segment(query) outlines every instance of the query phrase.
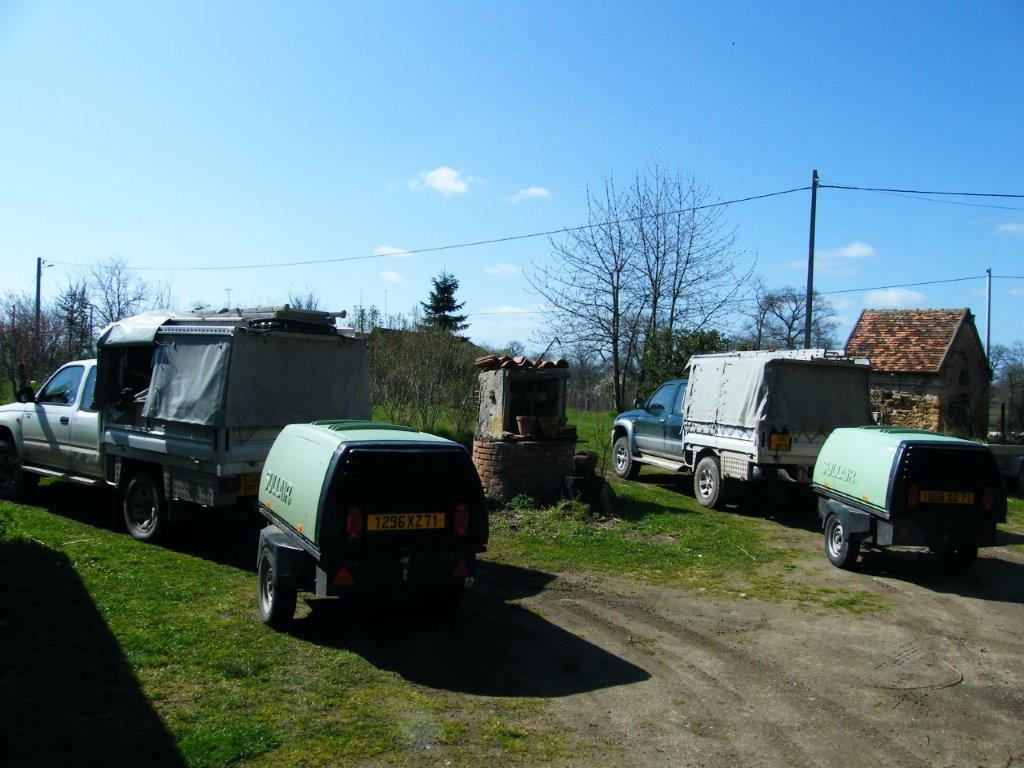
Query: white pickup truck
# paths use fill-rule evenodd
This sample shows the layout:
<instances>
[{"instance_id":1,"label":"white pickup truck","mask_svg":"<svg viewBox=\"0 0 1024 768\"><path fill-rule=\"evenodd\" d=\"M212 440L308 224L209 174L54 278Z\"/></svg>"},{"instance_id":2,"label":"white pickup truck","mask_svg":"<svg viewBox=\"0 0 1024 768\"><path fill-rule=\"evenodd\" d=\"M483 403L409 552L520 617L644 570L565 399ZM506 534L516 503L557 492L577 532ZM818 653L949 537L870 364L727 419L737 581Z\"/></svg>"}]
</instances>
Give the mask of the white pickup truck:
<instances>
[{"instance_id":1,"label":"white pickup truck","mask_svg":"<svg viewBox=\"0 0 1024 768\"><path fill-rule=\"evenodd\" d=\"M667 382L647 401L636 400L635 409L617 416L611 433L614 472L621 478L634 478L644 464L692 474L696 501L706 507L720 507L740 483L780 481L785 488L796 491L808 488L817 456L826 438L834 428L871 424L869 389L870 365L827 350L733 352L692 356L686 378Z\"/></svg>"},{"instance_id":2,"label":"white pickup truck","mask_svg":"<svg viewBox=\"0 0 1024 768\"><path fill-rule=\"evenodd\" d=\"M50 377L36 395L29 387L19 391L17 403L0 406L0 498L24 498L43 477L57 477L88 485L110 484L120 490L126 528L137 540L158 539L175 517L203 508L233 506L246 499L255 503L262 466L277 435L288 423L335 418L370 418L366 341L334 326L334 314L291 310L287 306L202 314L134 316L107 327L97 341L98 359L68 362Z\"/></svg>"}]
</instances>

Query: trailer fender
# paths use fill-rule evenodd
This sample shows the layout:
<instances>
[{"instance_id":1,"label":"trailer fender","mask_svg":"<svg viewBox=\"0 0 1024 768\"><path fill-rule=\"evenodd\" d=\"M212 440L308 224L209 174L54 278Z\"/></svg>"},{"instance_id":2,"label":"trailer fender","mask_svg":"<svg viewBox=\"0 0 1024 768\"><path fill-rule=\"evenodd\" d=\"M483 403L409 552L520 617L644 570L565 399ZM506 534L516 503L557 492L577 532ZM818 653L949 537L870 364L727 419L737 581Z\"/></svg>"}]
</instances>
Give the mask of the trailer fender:
<instances>
[{"instance_id":1,"label":"trailer fender","mask_svg":"<svg viewBox=\"0 0 1024 768\"><path fill-rule=\"evenodd\" d=\"M258 551L258 558L266 546L273 556L273 566L284 581L299 588L304 570L306 554L305 550L291 539L287 534L275 525L269 525L261 530Z\"/></svg>"},{"instance_id":2,"label":"trailer fender","mask_svg":"<svg viewBox=\"0 0 1024 768\"><path fill-rule=\"evenodd\" d=\"M819 498L818 503L818 512L823 526L830 515L835 514L839 519L848 536L852 539L856 540L865 538L870 535L872 515L864 511L833 499Z\"/></svg>"}]
</instances>

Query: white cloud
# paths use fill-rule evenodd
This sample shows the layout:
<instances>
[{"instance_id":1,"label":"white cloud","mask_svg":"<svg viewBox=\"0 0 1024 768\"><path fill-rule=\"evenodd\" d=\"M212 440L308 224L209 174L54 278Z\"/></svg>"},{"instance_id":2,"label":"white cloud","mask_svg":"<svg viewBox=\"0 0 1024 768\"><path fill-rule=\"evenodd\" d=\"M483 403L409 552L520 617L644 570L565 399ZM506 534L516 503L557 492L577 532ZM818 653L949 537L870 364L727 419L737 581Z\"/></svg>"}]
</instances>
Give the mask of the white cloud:
<instances>
[{"instance_id":1,"label":"white cloud","mask_svg":"<svg viewBox=\"0 0 1024 768\"><path fill-rule=\"evenodd\" d=\"M534 314L537 310L528 308L505 304L499 306L482 309L478 314L497 315L507 315L530 314Z\"/></svg>"},{"instance_id":2,"label":"white cloud","mask_svg":"<svg viewBox=\"0 0 1024 768\"><path fill-rule=\"evenodd\" d=\"M393 246L381 245L374 250L374 254L378 256L386 256L403 259L407 258L411 258L413 254L408 253L406 249L394 247Z\"/></svg>"},{"instance_id":3,"label":"white cloud","mask_svg":"<svg viewBox=\"0 0 1024 768\"><path fill-rule=\"evenodd\" d=\"M520 273L520 269L518 266L507 263L501 262L492 267L485 267L484 274L499 276L518 276Z\"/></svg>"},{"instance_id":4,"label":"white cloud","mask_svg":"<svg viewBox=\"0 0 1024 768\"><path fill-rule=\"evenodd\" d=\"M532 186L523 188L513 195L506 197L506 201L512 203L517 203L524 200L538 198L549 198L551 194L547 188L542 186Z\"/></svg>"},{"instance_id":5,"label":"white cloud","mask_svg":"<svg viewBox=\"0 0 1024 768\"><path fill-rule=\"evenodd\" d=\"M997 234L1006 234L1016 236L1024 236L1024 223L1010 222L1006 222L997 226L995 230Z\"/></svg>"},{"instance_id":6,"label":"white cloud","mask_svg":"<svg viewBox=\"0 0 1024 768\"><path fill-rule=\"evenodd\" d=\"M925 303L926 299L925 294L903 288L888 288L869 292L865 296L865 305L883 308L889 307L894 308L902 307L919 306Z\"/></svg>"},{"instance_id":7,"label":"white cloud","mask_svg":"<svg viewBox=\"0 0 1024 768\"><path fill-rule=\"evenodd\" d=\"M465 176L461 172L447 166L443 166L433 170L420 173L418 177L409 180L408 186L413 189L430 188L446 196L466 193L474 179L469 176Z\"/></svg>"},{"instance_id":8,"label":"white cloud","mask_svg":"<svg viewBox=\"0 0 1024 768\"><path fill-rule=\"evenodd\" d=\"M854 299L842 296L835 297L829 297L829 299L835 309L840 310L844 310L853 307L856 303Z\"/></svg>"},{"instance_id":9,"label":"white cloud","mask_svg":"<svg viewBox=\"0 0 1024 768\"><path fill-rule=\"evenodd\" d=\"M855 263L861 260L874 257L876 252L873 246L862 241L854 241L844 246L830 249L815 249L815 275L839 277L853 275L859 273L859 268ZM782 263L781 268L786 269L805 271L807 267L806 260L801 259Z\"/></svg>"},{"instance_id":10,"label":"white cloud","mask_svg":"<svg viewBox=\"0 0 1024 768\"><path fill-rule=\"evenodd\" d=\"M397 283L403 280L402 276L393 271L385 270L379 273L380 277L386 282L391 283Z\"/></svg>"},{"instance_id":11,"label":"white cloud","mask_svg":"<svg viewBox=\"0 0 1024 768\"><path fill-rule=\"evenodd\" d=\"M1024 295L1024 283L1020 283L1010 288L1009 293L1016 296Z\"/></svg>"}]
</instances>

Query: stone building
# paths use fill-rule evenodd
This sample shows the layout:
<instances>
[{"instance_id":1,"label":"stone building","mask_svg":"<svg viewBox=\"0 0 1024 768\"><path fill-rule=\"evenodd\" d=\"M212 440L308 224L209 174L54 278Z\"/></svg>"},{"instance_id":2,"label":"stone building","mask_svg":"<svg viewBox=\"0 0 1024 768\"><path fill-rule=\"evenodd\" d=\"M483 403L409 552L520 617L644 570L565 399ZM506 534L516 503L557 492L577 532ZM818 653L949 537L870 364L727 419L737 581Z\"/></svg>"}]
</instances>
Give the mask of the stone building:
<instances>
[{"instance_id":1,"label":"stone building","mask_svg":"<svg viewBox=\"0 0 1024 768\"><path fill-rule=\"evenodd\" d=\"M846 344L846 354L868 359L872 366L872 405L880 423L910 426L984 439L987 433L990 389L992 374L971 311L967 308L927 310L863 310Z\"/></svg>"}]
</instances>

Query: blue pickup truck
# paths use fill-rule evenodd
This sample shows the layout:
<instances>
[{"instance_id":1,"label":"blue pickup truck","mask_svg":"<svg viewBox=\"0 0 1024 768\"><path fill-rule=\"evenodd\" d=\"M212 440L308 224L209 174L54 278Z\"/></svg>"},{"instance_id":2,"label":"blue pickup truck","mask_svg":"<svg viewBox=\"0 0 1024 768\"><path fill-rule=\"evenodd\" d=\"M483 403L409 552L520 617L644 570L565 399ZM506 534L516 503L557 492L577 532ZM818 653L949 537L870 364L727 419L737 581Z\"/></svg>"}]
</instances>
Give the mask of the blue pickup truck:
<instances>
[{"instance_id":1,"label":"blue pickup truck","mask_svg":"<svg viewBox=\"0 0 1024 768\"><path fill-rule=\"evenodd\" d=\"M664 459L674 470L682 461L683 446L681 437L682 423L682 406L687 384L686 379L675 379L662 384L648 400L637 398L634 402L634 409L618 415L613 425L613 464L615 474L621 478L634 479L639 472L641 463L662 464L657 459Z\"/></svg>"}]
</instances>

